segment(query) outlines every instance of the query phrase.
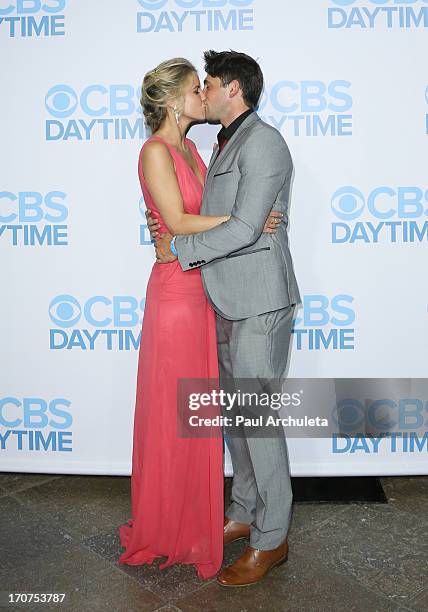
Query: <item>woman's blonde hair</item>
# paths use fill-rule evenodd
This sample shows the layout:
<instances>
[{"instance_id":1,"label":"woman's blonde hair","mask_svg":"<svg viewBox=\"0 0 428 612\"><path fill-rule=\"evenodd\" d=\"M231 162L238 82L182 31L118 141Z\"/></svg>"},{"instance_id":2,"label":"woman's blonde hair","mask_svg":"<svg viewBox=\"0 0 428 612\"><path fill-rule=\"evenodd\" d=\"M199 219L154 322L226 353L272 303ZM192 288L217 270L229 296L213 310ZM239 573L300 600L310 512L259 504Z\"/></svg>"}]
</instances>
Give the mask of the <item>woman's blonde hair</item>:
<instances>
[{"instance_id":1,"label":"woman's blonde hair","mask_svg":"<svg viewBox=\"0 0 428 612\"><path fill-rule=\"evenodd\" d=\"M163 62L145 74L143 81L140 100L147 125L153 133L158 129L165 118L167 114L167 100L173 98L177 98L181 96L185 85L189 77L193 72L197 72L193 64L184 58L174 58Z\"/></svg>"}]
</instances>

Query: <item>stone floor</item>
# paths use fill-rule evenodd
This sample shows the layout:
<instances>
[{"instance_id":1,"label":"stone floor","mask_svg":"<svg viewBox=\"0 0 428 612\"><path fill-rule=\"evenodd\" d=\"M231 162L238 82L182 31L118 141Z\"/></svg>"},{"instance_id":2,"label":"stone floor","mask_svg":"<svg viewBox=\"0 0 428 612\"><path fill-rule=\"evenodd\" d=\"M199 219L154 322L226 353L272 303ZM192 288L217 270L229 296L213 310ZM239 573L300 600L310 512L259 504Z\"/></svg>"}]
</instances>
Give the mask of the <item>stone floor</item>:
<instances>
[{"instance_id":1,"label":"stone floor","mask_svg":"<svg viewBox=\"0 0 428 612\"><path fill-rule=\"evenodd\" d=\"M117 559L121 551L117 527L130 516L130 479L122 477L64 476L0 473L0 591L66 593L66 603L13 607L17 610L124 611L249 611L255 610L284 611L371 611L428 610L428 477L390 477L381 479L389 504L295 504L289 537L290 551L288 563L274 569L260 584L240 589L225 589L214 581L199 581L192 566L173 566L161 571L156 563L151 566L117 566ZM229 563L240 554L247 543L241 541L226 547L225 563ZM226 498L229 494L230 479L226 479Z\"/></svg>"}]
</instances>

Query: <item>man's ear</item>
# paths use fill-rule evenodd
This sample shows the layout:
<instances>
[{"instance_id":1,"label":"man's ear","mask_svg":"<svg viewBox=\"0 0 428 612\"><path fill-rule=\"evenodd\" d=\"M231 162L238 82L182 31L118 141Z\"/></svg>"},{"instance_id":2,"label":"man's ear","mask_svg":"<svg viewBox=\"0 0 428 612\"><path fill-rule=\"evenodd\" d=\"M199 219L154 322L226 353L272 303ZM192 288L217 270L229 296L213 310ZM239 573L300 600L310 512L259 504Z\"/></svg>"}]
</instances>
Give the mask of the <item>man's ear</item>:
<instances>
[{"instance_id":1,"label":"man's ear","mask_svg":"<svg viewBox=\"0 0 428 612\"><path fill-rule=\"evenodd\" d=\"M240 90L240 85L239 81L235 79L230 82L228 86L229 88L229 96L230 98L234 97L239 94Z\"/></svg>"}]
</instances>

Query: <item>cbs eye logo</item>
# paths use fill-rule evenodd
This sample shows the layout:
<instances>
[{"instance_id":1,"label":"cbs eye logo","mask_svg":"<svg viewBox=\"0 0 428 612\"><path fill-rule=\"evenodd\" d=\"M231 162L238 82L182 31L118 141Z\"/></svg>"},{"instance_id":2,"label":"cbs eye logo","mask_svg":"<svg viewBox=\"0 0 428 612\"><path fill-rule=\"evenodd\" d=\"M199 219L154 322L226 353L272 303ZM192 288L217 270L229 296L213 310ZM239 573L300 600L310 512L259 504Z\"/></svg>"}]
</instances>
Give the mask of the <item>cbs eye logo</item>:
<instances>
[{"instance_id":1,"label":"cbs eye logo","mask_svg":"<svg viewBox=\"0 0 428 612\"><path fill-rule=\"evenodd\" d=\"M67 328L75 325L80 319L82 312L79 302L71 295L63 294L53 299L49 307L49 315L52 321L59 327Z\"/></svg>"},{"instance_id":2,"label":"cbs eye logo","mask_svg":"<svg viewBox=\"0 0 428 612\"><path fill-rule=\"evenodd\" d=\"M364 431L366 418L364 406L357 400L352 398L348 398L343 400L338 401L332 412L332 420L335 425L340 427L340 432L347 433Z\"/></svg>"},{"instance_id":3,"label":"cbs eye logo","mask_svg":"<svg viewBox=\"0 0 428 612\"><path fill-rule=\"evenodd\" d=\"M78 103L78 97L72 88L64 84L60 84L50 88L45 97L45 106L48 112L53 116L57 118L64 118L73 114L77 107Z\"/></svg>"},{"instance_id":4,"label":"cbs eye logo","mask_svg":"<svg viewBox=\"0 0 428 612\"><path fill-rule=\"evenodd\" d=\"M365 198L361 191L351 186L344 186L336 191L332 196L331 201L331 208L333 212L339 219L347 221L352 220L360 216L365 206Z\"/></svg>"}]
</instances>

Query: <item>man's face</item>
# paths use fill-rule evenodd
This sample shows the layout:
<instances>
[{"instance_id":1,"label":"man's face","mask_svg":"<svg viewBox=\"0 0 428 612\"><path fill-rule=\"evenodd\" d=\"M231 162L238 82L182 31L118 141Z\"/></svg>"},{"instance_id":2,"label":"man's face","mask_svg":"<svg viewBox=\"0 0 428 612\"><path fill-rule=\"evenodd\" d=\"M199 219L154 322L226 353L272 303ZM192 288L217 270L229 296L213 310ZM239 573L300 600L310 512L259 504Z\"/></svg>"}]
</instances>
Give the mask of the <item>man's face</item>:
<instances>
[{"instance_id":1,"label":"man's face","mask_svg":"<svg viewBox=\"0 0 428 612\"><path fill-rule=\"evenodd\" d=\"M228 87L223 87L220 78L207 75L204 81L204 88L201 93L201 97L206 109L206 119L209 121L217 121L221 120L228 108L230 101L228 93Z\"/></svg>"}]
</instances>

